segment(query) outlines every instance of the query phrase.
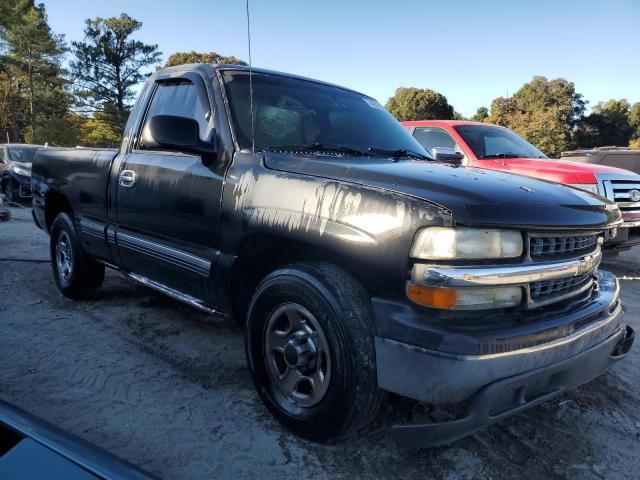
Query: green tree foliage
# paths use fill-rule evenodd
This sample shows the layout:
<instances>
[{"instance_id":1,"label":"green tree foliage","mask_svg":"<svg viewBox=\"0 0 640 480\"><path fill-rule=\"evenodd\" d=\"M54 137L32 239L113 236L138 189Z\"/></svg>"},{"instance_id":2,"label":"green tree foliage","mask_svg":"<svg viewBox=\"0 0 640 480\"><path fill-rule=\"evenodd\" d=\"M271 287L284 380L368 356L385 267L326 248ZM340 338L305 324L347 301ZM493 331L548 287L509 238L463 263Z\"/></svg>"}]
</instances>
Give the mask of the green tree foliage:
<instances>
[{"instance_id":1,"label":"green tree foliage","mask_svg":"<svg viewBox=\"0 0 640 480\"><path fill-rule=\"evenodd\" d=\"M98 112L90 116L85 116L73 113L69 114L69 119L73 126L73 132L76 137L75 145L91 147L116 147L120 144L121 140L120 132L114 128L107 115L102 112Z\"/></svg>"},{"instance_id":2,"label":"green tree foliage","mask_svg":"<svg viewBox=\"0 0 640 480\"><path fill-rule=\"evenodd\" d=\"M47 21L44 5L33 6L33 2L13 1L6 4L2 7L11 13L10 22L3 18L4 23L0 33L5 47L0 68L0 129L4 141L7 137L12 141L22 141L42 143L48 141L55 144L66 144L73 140L67 134L66 114L72 99L66 89L67 85L61 63L66 47L63 37L52 33Z\"/></svg>"},{"instance_id":3,"label":"green tree foliage","mask_svg":"<svg viewBox=\"0 0 640 480\"><path fill-rule=\"evenodd\" d=\"M72 49L76 59L71 62L71 71L77 88L76 95L80 112L100 116L100 120L111 126L114 132L120 137L128 116L135 93L133 88L147 77L146 68L158 62L161 55L156 45L147 44L131 38L132 34L141 28L142 23L123 13L119 17L87 19L84 33L86 38L81 42L72 42Z\"/></svg>"},{"instance_id":4,"label":"green tree foliage","mask_svg":"<svg viewBox=\"0 0 640 480\"><path fill-rule=\"evenodd\" d=\"M480 122L484 122L489 116L489 111L487 107L479 107L476 112L471 118L472 121Z\"/></svg>"},{"instance_id":5,"label":"green tree foliage","mask_svg":"<svg viewBox=\"0 0 640 480\"><path fill-rule=\"evenodd\" d=\"M631 107L628 116L630 124L633 129L630 142L630 146L640 147L640 102L635 102Z\"/></svg>"},{"instance_id":6,"label":"green tree foliage","mask_svg":"<svg viewBox=\"0 0 640 480\"><path fill-rule=\"evenodd\" d=\"M398 121L419 120L448 119L454 119L454 109L448 102L445 96L430 89L407 88L401 87L396 90L394 95L386 103L385 107Z\"/></svg>"},{"instance_id":7,"label":"green tree foliage","mask_svg":"<svg viewBox=\"0 0 640 480\"><path fill-rule=\"evenodd\" d=\"M25 136L28 126L28 107L26 97L22 96L18 90L15 79L11 73L10 73L4 64L0 66L0 95L0 143L7 141L24 141Z\"/></svg>"},{"instance_id":8,"label":"green tree foliage","mask_svg":"<svg viewBox=\"0 0 640 480\"><path fill-rule=\"evenodd\" d=\"M573 83L563 79L550 80L541 76L535 76L533 80L522 87L511 97L500 97L493 100L491 107L491 114L486 120L512 129L550 156L557 157L564 150L570 149L574 144L574 130L584 113L585 105L582 95L578 94Z\"/></svg>"},{"instance_id":9,"label":"green tree foliage","mask_svg":"<svg viewBox=\"0 0 640 480\"><path fill-rule=\"evenodd\" d=\"M594 107L593 112L581 121L576 133L576 139L579 146L585 148L601 146L627 146L635 131L635 129L631 122L631 105L626 99L616 100L612 99L605 102L600 102Z\"/></svg>"},{"instance_id":10,"label":"green tree foliage","mask_svg":"<svg viewBox=\"0 0 640 480\"><path fill-rule=\"evenodd\" d=\"M165 67L175 66L184 64L195 63L205 63L210 64L214 63L223 64L248 65L242 60L232 56L227 56L221 55L215 52L211 52L201 53L193 51L188 52L178 52L171 55L167 60Z\"/></svg>"},{"instance_id":11,"label":"green tree foliage","mask_svg":"<svg viewBox=\"0 0 640 480\"><path fill-rule=\"evenodd\" d=\"M34 6L33 0L0 0L0 143L8 140L15 140L24 139L24 133L27 127L26 113L27 109L25 98L21 96L14 75L10 72L6 57L6 53L9 47L7 40L8 30L19 22L21 18L28 10Z\"/></svg>"},{"instance_id":12,"label":"green tree foliage","mask_svg":"<svg viewBox=\"0 0 640 480\"><path fill-rule=\"evenodd\" d=\"M31 8L21 17L20 22L9 29L6 37L9 47L6 59L9 69L14 75L19 85L26 93L28 108L28 131L25 136L30 141L40 142L44 140L40 134L45 132L50 121L64 117L69 105L70 97L64 89L66 84L61 66L62 56L65 51L64 38L53 34L48 25L43 4L35 8Z\"/></svg>"},{"instance_id":13,"label":"green tree foliage","mask_svg":"<svg viewBox=\"0 0 640 480\"><path fill-rule=\"evenodd\" d=\"M15 25L20 23L22 18L30 9L35 8L34 0L2 0L0 3L0 28L8 29Z\"/></svg>"}]
</instances>

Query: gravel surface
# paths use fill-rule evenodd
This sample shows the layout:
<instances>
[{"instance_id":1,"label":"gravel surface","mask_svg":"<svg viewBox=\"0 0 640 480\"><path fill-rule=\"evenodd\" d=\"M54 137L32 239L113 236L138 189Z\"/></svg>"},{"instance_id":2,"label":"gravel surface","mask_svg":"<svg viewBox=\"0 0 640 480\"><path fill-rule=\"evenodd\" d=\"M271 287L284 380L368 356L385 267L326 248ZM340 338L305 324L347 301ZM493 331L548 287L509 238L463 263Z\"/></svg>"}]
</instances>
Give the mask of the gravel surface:
<instances>
[{"instance_id":1,"label":"gravel surface","mask_svg":"<svg viewBox=\"0 0 640 480\"><path fill-rule=\"evenodd\" d=\"M48 261L48 236L34 226L29 209L12 208L13 219L0 225L0 398L15 404L165 479L236 478L380 478L535 478L626 479L638 475L640 461L640 345L623 361L589 384L447 447L416 451L399 451L380 428L356 441L335 445L319 445L295 438L274 421L254 392L244 358L242 332L231 323L206 315L128 281L118 274L110 271L97 299L78 303L63 299L54 285ZM640 331L640 248L606 263L606 268L620 275L628 322ZM386 402L378 423L383 426L396 411L412 406L393 397Z\"/></svg>"}]
</instances>

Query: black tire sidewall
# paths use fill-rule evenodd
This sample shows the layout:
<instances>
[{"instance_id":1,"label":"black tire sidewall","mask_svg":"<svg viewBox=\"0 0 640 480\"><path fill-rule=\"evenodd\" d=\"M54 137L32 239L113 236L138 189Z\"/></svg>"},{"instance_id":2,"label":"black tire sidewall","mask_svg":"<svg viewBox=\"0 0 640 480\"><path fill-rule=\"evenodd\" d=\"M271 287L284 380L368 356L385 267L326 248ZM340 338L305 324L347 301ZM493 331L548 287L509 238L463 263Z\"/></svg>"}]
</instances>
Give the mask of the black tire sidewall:
<instances>
[{"instance_id":1,"label":"black tire sidewall","mask_svg":"<svg viewBox=\"0 0 640 480\"><path fill-rule=\"evenodd\" d=\"M90 268L94 263L93 259L87 256L82 248L71 216L66 213L60 213L55 219L51 228L51 234L50 251L53 275L57 286L64 295L70 298L82 298L89 292L92 286L91 284L93 279L90 274ZM72 271L69 280L65 282L59 275L56 259L56 246L58 239L62 232L66 233L69 239L72 255Z\"/></svg>"},{"instance_id":2,"label":"black tire sidewall","mask_svg":"<svg viewBox=\"0 0 640 480\"><path fill-rule=\"evenodd\" d=\"M10 178L7 180L6 187L6 193L7 199L8 201L13 203L17 202L17 198L16 198L14 181Z\"/></svg>"},{"instance_id":3,"label":"black tire sidewall","mask_svg":"<svg viewBox=\"0 0 640 480\"><path fill-rule=\"evenodd\" d=\"M248 362L256 388L268 409L288 427L303 436L318 440L325 440L337 434L345 420L349 400L352 396L351 392L352 358L348 351L349 342L337 313L339 309L332 300L331 294L317 280L303 272L288 268L269 278L259 287L249 309L246 331L246 346ZM264 360L264 331L266 320L271 312L280 305L291 302L298 303L309 310L320 324L330 346L331 376L329 387L323 399L316 405L305 408L297 406L283 395L271 382Z\"/></svg>"}]
</instances>

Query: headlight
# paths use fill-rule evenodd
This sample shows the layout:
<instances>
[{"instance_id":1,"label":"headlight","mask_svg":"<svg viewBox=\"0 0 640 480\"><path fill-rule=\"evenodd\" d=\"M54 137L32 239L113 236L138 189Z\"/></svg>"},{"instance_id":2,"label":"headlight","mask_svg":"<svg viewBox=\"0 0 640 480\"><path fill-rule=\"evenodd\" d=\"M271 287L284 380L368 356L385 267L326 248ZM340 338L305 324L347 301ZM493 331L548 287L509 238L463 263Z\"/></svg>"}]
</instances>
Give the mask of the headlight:
<instances>
[{"instance_id":1,"label":"headlight","mask_svg":"<svg viewBox=\"0 0 640 480\"><path fill-rule=\"evenodd\" d=\"M503 308L518 306L522 301L522 286L511 287L461 288L456 289L436 287L428 287L409 283L406 292L408 298L415 303L429 307L450 310L477 310Z\"/></svg>"},{"instance_id":2,"label":"headlight","mask_svg":"<svg viewBox=\"0 0 640 480\"><path fill-rule=\"evenodd\" d=\"M594 194L599 194L597 184L591 184L580 183L576 184L567 184L568 186L583 190Z\"/></svg>"},{"instance_id":3,"label":"headlight","mask_svg":"<svg viewBox=\"0 0 640 480\"><path fill-rule=\"evenodd\" d=\"M31 171L17 166L13 166L12 165L11 170L18 175L26 176L30 177L31 175Z\"/></svg>"},{"instance_id":4,"label":"headlight","mask_svg":"<svg viewBox=\"0 0 640 480\"><path fill-rule=\"evenodd\" d=\"M418 232L411 249L410 255L414 258L432 260L463 259L487 259L512 258L521 256L523 251L523 239L520 231L465 228L429 227Z\"/></svg>"}]
</instances>

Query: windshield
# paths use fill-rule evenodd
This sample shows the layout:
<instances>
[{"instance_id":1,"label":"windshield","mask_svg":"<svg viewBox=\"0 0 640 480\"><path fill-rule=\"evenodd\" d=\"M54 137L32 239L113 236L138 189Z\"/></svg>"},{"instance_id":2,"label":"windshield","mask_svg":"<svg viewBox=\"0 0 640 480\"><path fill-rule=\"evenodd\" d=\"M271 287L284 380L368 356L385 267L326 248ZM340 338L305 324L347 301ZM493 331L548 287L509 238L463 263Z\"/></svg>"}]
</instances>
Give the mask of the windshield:
<instances>
[{"instance_id":1,"label":"windshield","mask_svg":"<svg viewBox=\"0 0 640 480\"><path fill-rule=\"evenodd\" d=\"M490 125L460 125L454 127L474 153L478 159L503 158L547 158L543 153L514 132L506 128Z\"/></svg>"},{"instance_id":2,"label":"windshield","mask_svg":"<svg viewBox=\"0 0 640 480\"><path fill-rule=\"evenodd\" d=\"M22 147L11 147L7 148L8 155L8 159L12 161L23 163L32 163L36 152L40 146L26 146Z\"/></svg>"},{"instance_id":3,"label":"windshield","mask_svg":"<svg viewBox=\"0 0 640 480\"><path fill-rule=\"evenodd\" d=\"M348 90L315 82L278 75L254 73L252 77L253 91L253 104L256 148L265 149L282 147L305 146L305 150L316 150L329 149L347 154L362 152L377 154L405 152L427 155L425 151L387 111L374 99ZM247 71L225 70L223 76L230 105L232 121L240 148L251 148L251 121L249 91L249 75Z\"/></svg>"}]
</instances>

